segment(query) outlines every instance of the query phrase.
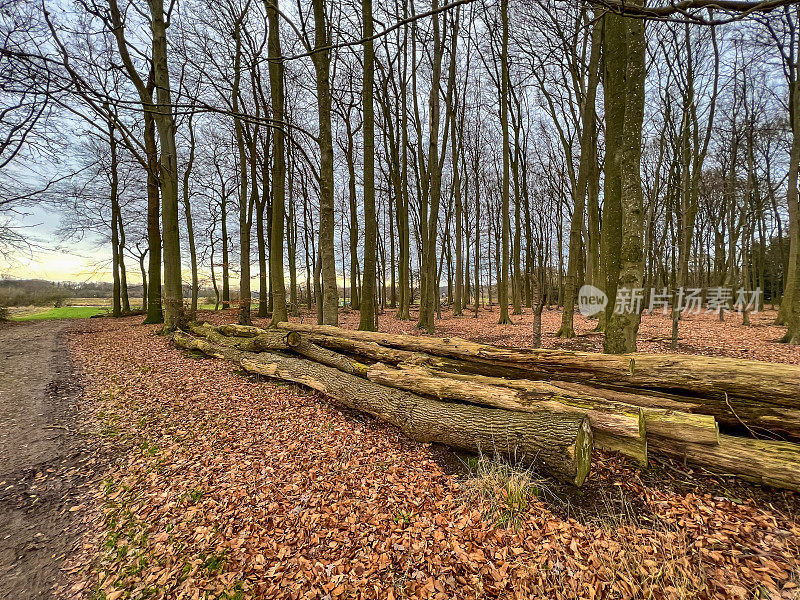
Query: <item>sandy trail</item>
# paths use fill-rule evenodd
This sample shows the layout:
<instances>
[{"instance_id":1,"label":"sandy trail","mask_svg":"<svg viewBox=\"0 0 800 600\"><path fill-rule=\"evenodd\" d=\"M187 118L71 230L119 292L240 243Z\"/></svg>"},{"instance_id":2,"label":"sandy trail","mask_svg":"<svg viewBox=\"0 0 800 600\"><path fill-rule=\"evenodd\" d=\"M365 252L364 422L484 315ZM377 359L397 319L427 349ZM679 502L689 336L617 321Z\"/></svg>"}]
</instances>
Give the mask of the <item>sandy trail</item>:
<instances>
[{"instance_id":1,"label":"sandy trail","mask_svg":"<svg viewBox=\"0 0 800 600\"><path fill-rule=\"evenodd\" d=\"M69 511L78 501L83 485L93 473L86 463L89 456L86 437L75 432L77 416L76 402L82 391L68 355L67 340L68 320L0 324L0 598L53 598L53 586L59 579L64 556L68 554L77 538L74 525L78 511Z\"/></svg>"}]
</instances>

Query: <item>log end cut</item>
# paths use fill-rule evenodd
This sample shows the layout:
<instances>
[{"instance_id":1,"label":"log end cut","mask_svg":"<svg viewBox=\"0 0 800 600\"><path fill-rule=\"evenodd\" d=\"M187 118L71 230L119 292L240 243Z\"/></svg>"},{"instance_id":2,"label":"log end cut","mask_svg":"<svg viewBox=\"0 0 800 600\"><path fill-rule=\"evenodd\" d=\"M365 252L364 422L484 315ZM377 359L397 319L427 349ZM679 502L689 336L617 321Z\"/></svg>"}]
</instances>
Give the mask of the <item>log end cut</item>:
<instances>
[{"instance_id":1,"label":"log end cut","mask_svg":"<svg viewBox=\"0 0 800 600\"><path fill-rule=\"evenodd\" d=\"M574 447L575 455L576 474L573 483L577 486L581 486L590 471L591 465L591 458L593 447L593 434L589 419L585 418L580 427L577 434Z\"/></svg>"}]
</instances>

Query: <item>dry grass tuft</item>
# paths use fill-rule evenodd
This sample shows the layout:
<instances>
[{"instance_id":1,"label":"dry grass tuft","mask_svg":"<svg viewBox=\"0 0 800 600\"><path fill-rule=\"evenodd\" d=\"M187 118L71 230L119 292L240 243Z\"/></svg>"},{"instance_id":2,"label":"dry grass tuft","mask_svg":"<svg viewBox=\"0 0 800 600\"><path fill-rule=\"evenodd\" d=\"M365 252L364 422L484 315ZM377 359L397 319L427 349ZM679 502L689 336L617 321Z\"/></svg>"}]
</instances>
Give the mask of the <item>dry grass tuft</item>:
<instances>
[{"instance_id":1,"label":"dry grass tuft","mask_svg":"<svg viewBox=\"0 0 800 600\"><path fill-rule=\"evenodd\" d=\"M488 503L487 516L496 526L519 529L529 508L531 500L540 495L542 482L531 469L523 468L505 461L499 457L492 458L481 455L471 466L473 473L464 485L465 496L468 501L480 501Z\"/></svg>"}]
</instances>

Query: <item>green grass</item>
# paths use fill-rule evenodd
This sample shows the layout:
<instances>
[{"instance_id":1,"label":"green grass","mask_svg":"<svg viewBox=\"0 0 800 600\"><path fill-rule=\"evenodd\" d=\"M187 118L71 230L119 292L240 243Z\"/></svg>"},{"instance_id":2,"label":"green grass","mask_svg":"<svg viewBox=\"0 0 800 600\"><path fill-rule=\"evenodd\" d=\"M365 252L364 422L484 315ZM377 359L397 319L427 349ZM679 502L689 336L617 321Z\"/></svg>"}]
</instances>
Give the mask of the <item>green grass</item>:
<instances>
[{"instance_id":1,"label":"green grass","mask_svg":"<svg viewBox=\"0 0 800 600\"><path fill-rule=\"evenodd\" d=\"M88 318L94 315L106 313L108 309L101 307L60 307L18 317L12 317L12 320L21 321L59 319L67 319Z\"/></svg>"}]
</instances>

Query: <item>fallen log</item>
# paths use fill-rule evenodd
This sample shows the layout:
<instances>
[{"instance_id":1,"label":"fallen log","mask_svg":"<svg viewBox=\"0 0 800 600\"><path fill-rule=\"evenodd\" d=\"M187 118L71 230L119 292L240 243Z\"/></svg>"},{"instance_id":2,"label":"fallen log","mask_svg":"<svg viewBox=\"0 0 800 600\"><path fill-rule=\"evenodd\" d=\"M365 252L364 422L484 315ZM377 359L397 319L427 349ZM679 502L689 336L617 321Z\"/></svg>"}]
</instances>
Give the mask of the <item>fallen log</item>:
<instances>
[{"instance_id":1,"label":"fallen log","mask_svg":"<svg viewBox=\"0 0 800 600\"><path fill-rule=\"evenodd\" d=\"M374 342L368 342L324 335L302 333L305 338L320 346L344 352L386 364L397 365L401 363L419 365L425 365L438 368L458 368L459 362L422 353L403 350L382 346Z\"/></svg>"},{"instance_id":2,"label":"fallen log","mask_svg":"<svg viewBox=\"0 0 800 600\"><path fill-rule=\"evenodd\" d=\"M569 380L609 382L618 386L696 393L720 400L741 398L788 408L800 409L800 366L725 358L698 356L636 353L624 355L616 355L544 349L509 348L482 344L458 338L439 338L347 330L331 326L288 323L279 323L277 328L375 342L381 345L488 365L485 370L489 375L493 365L520 368Z\"/></svg>"},{"instance_id":3,"label":"fallen log","mask_svg":"<svg viewBox=\"0 0 800 600\"><path fill-rule=\"evenodd\" d=\"M531 417L532 413L499 409L483 409L469 405L439 402L408 392L400 391L311 362L270 353L259 354L244 352L231 346L212 344L207 340L176 332L174 339L177 345L233 361L252 372L279 378L309 386L333 397L346 406L371 413L397 425L410 436L423 441L435 441L470 450L496 450L503 453L525 452L530 457L533 453L543 470L548 470L561 478L570 478L563 469L553 465L552 452L544 453L542 446L548 437L545 421L541 434L536 427L530 431L512 416ZM722 435L716 445L671 439L655 433L651 430L647 437L649 449L656 453L682 460L717 473L732 475L764 485L800 491L800 446L785 442L758 440ZM560 382L554 387L573 386L571 391L607 394L609 401L623 396L627 400L638 398L644 404L676 402L670 399L611 389L598 389L580 384ZM510 389L527 385L524 381L509 382ZM576 435L575 449L585 448L585 441L580 443ZM576 467L572 481L580 481L579 471ZM477 377L478 382L492 378Z\"/></svg>"},{"instance_id":4,"label":"fallen log","mask_svg":"<svg viewBox=\"0 0 800 600\"><path fill-rule=\"evenodd\" d=\"M337 350L378 362L395 365L402 363L426 365L442 368L447 367L458 368L458 362L427 354L396 349L380 345L376 343L326 335L309 333L302 333L305 339L319 346L333 350ZM255 327L236 325L223 325L215 329L224 336L251 338L269 333L271 331ZM290 333L295 330L286 328Z\"/></svg>"},{"instance_id":5,"label":"fallen log","mask_svg":"<svg viewBox=\"0 0 800 600\"><path fill-rule=\"evenodd\" d=\"M691 434L683 431L684 425L692 430L699 424L693 418L685 418L685 414L708 416L729 429L742 430L748 429L757 436L767 433L800 440L800 410L738 398L711 398L673 394L657 390L616 387L612 381L596 381L591 385L574 381L550 380L551 384L567 392L603 398L655 410L645 412L646 419L650 424L650 431L671 439L692 439L697 443L715 443L717 427L710 419L698 425L700 429ZM522 368L505 365L480 363L443 358L423 353L382 346L376 342L357 340L339 336L314 333L303 333L304 337L321 346L376 361L396 365L404 363L428 366L447 373L472 378L486 377L511 381L519 379L526 381L535 373ZM253 335L249 327L225 326L225 334ZM670 418L663 420L661 411L675 411ZM343 331L336 328L327 328L333 332ZM372 332L352 332L359 335ZM243 345L243 349L258 350Z\"/></svg>"},{"instance_id":6,"label":"fallen log","mask_svg":"<svg viewBox=\"0 0 800 600\"><path fill-rule=\"evenodd\" d=\"M647 443L645 435L645 424L641 409L600 399L579 399L552 396L543 399L524 391L463 379L450 378L427 368L404 366L401 370L378 363L369 367L365 374L370 381L395 388L436 397L442 400L459 401L516 411L538 413L544 411L557 415L585 415L589 418L596 447L621 453L632 458L643 466L647 466Z\"/></svg>"},{"instance_id":7,"label":"fallen log","mask_svg":"<svg viewBox=\"0 0 800 600\"><path fill-rule=\"evenodd\" d=\"M225 351L216 347L211 343L205 339L201 338L196 338L185 333L179 331L172 334L172 339L175 344L185 349L200 352L208 356L216 358L226 358Z\"/></svg>"},{"instance_id":8,"label":"fallen log","mask_svg":"<svg viewBox=\"0 0 800 600\"><path fill-rule=\"evenodd\" d=\"M244 338L255 337L268 333L268 330L263 329L253 326L234 324L226 324L215 328L223 335L231 337L246 337Z\"/></svg>"},{"instance_id":9,"label":"fallen log","mask_svg":"<svg viewBox=\"0 0 800 600\"><path fill-rule=\"evenodd\" d=\"M732 475L758 484L800 492L800 445L787 442L751 439L721 435L719 444L714 446L671 440L667 443L659 444L658 452L702 467L717 474Z\"/></svg>"},{"instance_id":10,"label":"fallen log","mask_svg":"<svg viewBox=\"0 0 800 600\"><path fill-rule=\"evenodd\" d=\"M213 343L231 347L250 352L258 352L274 350L289 350L286 338L287 336L285 332L263 330L254 327L235 325L225 325L218 328L205 323L200 325L194 325L189 328L191 333L204 337ZM238 331L251 331L252 335L230 336L225 332L231 332L233 327Z\"/></svg>"},{"instance_id":11,"label":"fallen log","mask_svg":"<svg viewBox=\"0 0 800 600\"><path fill-rule=\"evenodd\" d=\"M286 342L291 349L308 359L337 369L345 373L355 375L366 378L367 370L368 366L346 356L321 347L306 339L296 332L290 332L286 334Z\"/></svg>"},{"instance_id":12,"label":"fallen log","mask_svg":"<svg viewBox=\"0 0 800 600\"><path fill-rule=\"evenodd\" d=\"M635 394L626 394L627 402L598 393L596 388L588 386L571 386L565 382L548 382L451 373L440 371L430 371L438 376L468 382L511 388L525 394L526 401L535 399L552 400L587 409L594 409L603 413L642 413L643 429L646 433L660 436L667 439L686 440L702 444L717 444L719 440L719 428L713 416L687 413L671 408L661 408L653 405L647 406L649 398L641 395L646 406L642 406L631 401L637 399ZM420 367L401 365L400 369L420 372ZM596 428L594 419L591 424Z\"/></svg>"},{"instance_id":13,"label":"fallen log","mask_svg":"<svg viewBox=\"0 0 800 600\"><path fill-rule=\"evenodd\" d=\"M608 399L648 408L678 411L684 413L712 416L719 424L731 429L742 430L749 429L757 435L768 433L800 440L800 410L787 408L740 399L727 399L718 400L695 396L690 397L661 393L654 391L638 392L600 385L591 386L580 383L554 380L550 383L561 388L579 393L588 393Z\"/></svg>"},{"instance_id":14,"label":"fallen log","mask_svg":"<svg viewBox=\"0 0 800 600\"><path fill-rule=\"evenodd\" d=\"M413 439L424 442L436 442L473 452L496 453L522 460L561 480L580 486L590 470L593 437L588 418L584 415L554 415L548 412L520 412L443 402L386 387L336 369L298 358L282 356L268 352L251 353L219 345L181 333L172 336L176 345L233 361L249 372L300 384L320 392L350 408L369 413L396 426Z\"/></svg>"}]
</instances>

